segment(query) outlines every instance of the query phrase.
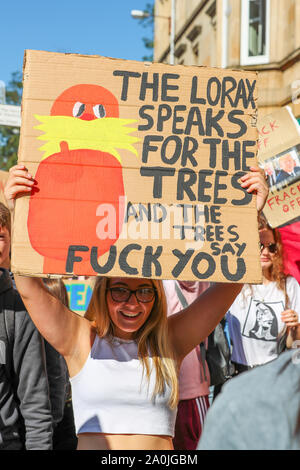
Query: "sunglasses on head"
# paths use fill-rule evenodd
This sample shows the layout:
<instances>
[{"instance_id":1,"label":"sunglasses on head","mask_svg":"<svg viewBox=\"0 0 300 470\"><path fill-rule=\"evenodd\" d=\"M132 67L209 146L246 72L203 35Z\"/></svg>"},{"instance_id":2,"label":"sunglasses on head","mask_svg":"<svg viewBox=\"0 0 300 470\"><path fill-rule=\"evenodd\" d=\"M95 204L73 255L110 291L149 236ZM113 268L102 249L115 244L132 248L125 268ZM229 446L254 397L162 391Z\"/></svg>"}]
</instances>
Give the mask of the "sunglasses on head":
<instances>
[{"instance_id":1,"label":"sunglasses on head","mask_svg":"<svg viewBox=\"0 0 300 470\"><path fill-rule=\"evenodd\" d=\"M276 243L265 244L261 242L260 243L260 252L262 252L264 248L267 248L268 249L270 253L275 253L277 251L277 247Z\"/></svg>"}]
</instances>

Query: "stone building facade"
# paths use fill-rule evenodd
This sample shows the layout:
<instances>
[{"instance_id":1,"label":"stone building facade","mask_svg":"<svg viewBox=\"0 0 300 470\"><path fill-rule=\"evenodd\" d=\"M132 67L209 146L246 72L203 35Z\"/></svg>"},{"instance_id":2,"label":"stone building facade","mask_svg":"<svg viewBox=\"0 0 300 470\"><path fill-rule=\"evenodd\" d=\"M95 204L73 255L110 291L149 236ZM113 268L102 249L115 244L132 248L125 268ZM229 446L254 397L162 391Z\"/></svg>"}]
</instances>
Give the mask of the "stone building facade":
<instances>
[{"instance_id":1,"label":"stone building facade","mask_svg":"<svg viewBox=\"0 0 300 470\"><path fill-rule=\"evenodd\" d=\"M296 118L300 118L300 0L175 0L175 13L174 64L220 67L232 69L258 70L258 81L259 99L258 104L260 116L267 114L282 106L290 105ZM154 57L154 61L170 63L170 44L172 0L155 0Z\"/></svg>"}]
</instances>

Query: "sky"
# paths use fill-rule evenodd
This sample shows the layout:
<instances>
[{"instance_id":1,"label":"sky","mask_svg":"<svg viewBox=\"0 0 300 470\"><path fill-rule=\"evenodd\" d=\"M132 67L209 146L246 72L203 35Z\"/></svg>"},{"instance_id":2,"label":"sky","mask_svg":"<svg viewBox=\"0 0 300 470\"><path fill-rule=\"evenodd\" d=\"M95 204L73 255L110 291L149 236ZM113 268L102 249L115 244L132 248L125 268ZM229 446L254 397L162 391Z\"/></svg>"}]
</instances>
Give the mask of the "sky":
<instances>
[{"instance_id":1,"label":"sky","mask_svg":"<svg viewBox=\"0 0 300 470\"><path fill-rule=\"evenodd\" d=\"M135 19L131 18L131 9L143 10L148 2L153 4L153 0L45 0L41 1L33 0L0 0L0 15L1 19L0 32L0 80L4 81L7 85L11 78L11 74L16 71L22 71L24 49L42 50L56 52L67 52L134 60L142 60L143 55L149 55L149 50L145 49L142 39L144 37L151 37L151 27L145 28Z\"/></svg>"}]
</instances>

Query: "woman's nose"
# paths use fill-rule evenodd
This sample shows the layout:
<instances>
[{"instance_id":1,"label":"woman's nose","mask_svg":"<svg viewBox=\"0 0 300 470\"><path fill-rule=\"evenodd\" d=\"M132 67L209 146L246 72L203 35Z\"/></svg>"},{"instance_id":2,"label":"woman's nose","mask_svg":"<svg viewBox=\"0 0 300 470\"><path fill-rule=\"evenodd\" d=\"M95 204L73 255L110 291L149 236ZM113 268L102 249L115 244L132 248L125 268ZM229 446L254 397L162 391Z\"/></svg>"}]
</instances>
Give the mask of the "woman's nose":
<instances>
[{"instance_id":1,"label":"woman's nose","mask_svg":"<svg viewBox=\"0 0 300 470\"><path fill-rule=\"evenodd\" d=\"M137 300L135 292L131 292L131 294L127 302L125 303L135 305L139 304L138 300Z\"/></svg>"}]
</instances>

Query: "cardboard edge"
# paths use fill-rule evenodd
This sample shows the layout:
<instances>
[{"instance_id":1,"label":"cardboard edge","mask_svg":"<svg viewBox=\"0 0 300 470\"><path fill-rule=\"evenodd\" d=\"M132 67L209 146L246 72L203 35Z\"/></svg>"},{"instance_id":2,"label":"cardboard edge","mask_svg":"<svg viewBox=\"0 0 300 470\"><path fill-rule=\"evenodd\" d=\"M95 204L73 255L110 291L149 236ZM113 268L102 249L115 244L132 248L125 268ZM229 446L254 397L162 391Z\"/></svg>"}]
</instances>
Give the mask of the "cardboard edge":
<instances>
[{"instance_id":1,"label":"cardboard edge","mask_svg":"<svg viewBox=\"0 0 300 470\"><path fill-rule=\"evenodd\" d=\"M129 62L133 64L143 65L147 67L151 65L158 66L162 66L165 68L174 68L174 65L153 61L144 61L132 60L120 58L113 57L103 56L97 54L91 55L69 52L58 52L48 51L29 49L25 49L24 53L23 68L23 73L26 67L27 61L32 60L33 56L36 56L40 54L52 56L52 57L60 55L60 56L88 58L108 60L111 61L116 61ZM184 68L204 69L212 71L216 70L220 73L221 68L216 66L192 65L180 64L176 64L175 67ZM224 74L227 74L231 72L242 75L244 74L256 76L258 78L258 70L253 70L237 69L233 68L231 69L224 69Z\"/></svg>"}]
</instances>

